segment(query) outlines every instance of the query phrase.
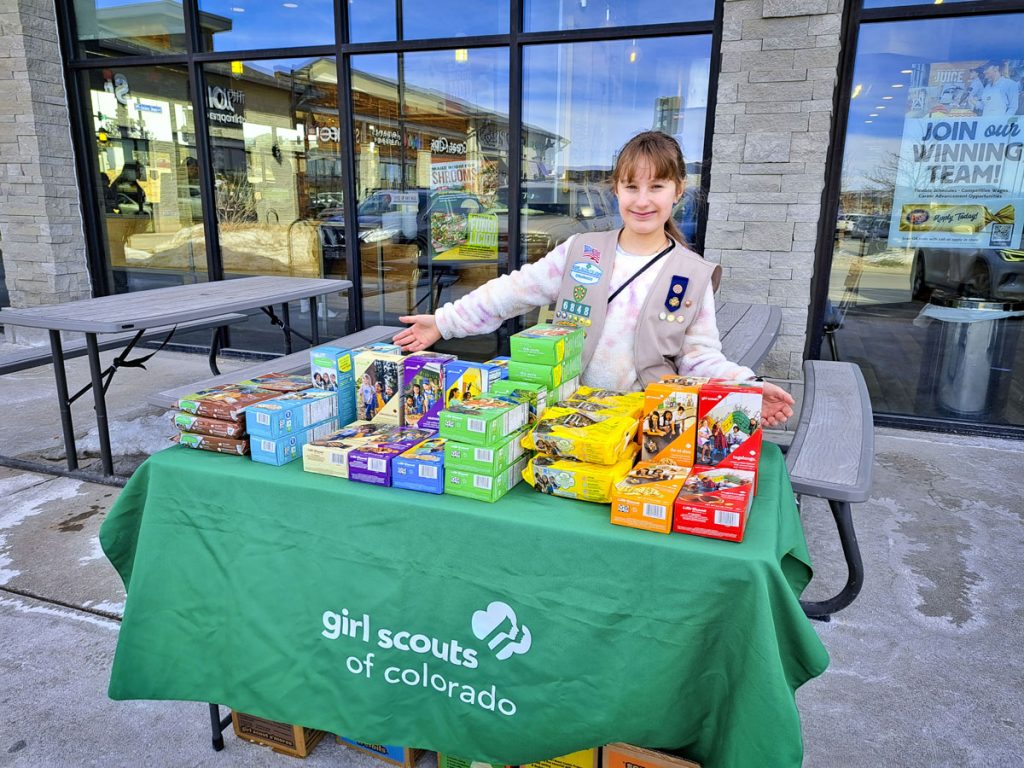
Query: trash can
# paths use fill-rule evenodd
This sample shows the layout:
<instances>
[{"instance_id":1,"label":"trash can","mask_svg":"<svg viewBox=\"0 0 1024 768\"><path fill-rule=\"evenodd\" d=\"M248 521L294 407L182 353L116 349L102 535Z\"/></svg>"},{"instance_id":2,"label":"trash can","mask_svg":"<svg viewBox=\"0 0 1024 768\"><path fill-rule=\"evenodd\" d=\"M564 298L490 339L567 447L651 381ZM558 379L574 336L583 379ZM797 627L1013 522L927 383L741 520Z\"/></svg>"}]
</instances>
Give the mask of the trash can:
<instances>
[{"instance_id":1,"label":"trash can","mask_svg":"<svg viewBox=\"0 0 1024 768\"><path fill-rule=\"evenodd\" d=\"M1006 401L1024 310L1024 302L1008 302L977 299L936 293L921 313L930 319L926 356L931 355L929 390L939 411L960 418L995 419Z\"/></svg>"}]
</instances>

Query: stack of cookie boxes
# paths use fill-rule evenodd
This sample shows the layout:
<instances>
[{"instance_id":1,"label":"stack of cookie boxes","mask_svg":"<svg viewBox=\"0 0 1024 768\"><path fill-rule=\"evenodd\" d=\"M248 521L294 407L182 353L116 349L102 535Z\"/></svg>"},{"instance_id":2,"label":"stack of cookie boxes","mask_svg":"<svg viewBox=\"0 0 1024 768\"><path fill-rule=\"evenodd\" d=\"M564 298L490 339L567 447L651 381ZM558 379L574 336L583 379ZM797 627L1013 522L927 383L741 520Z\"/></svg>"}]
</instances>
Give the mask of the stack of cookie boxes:
<instances>
[{"instance_id":1,"label":"stack of cookie boxes","mask_svg":"<svg viewBox=\"0 0 1024 768\"><path fill-rule=\"evenodd\" d=\"M650 385L645 391L644 413L641 422L642 460L613 491L611 521L616 524L664 533L672 531L741 542L756 489L756 472L761 450L760 414L763 400L760 383L672 376Z\"/></svg>"},{"instance_id":2,"label":"stack of cookie boxes","mask_svg":"<svg viewBox=\"0 0 1024 768\"><path fill-rule=\"evenodd\" d=\"M178 443L191 448L244 456L250 452L250 439L247 431L245 408L279 396L284 392L299 391L310 388L309 378L273 373L258 378L211 388L181 398L171 416L179 433L175 438Z\"/></svg>"},{"instance_id":3,"label":"stack of cookie boxes","mask_svg":"<svg viewBox=\"0 0 1024 768\"><path fill-rule=\"evenodd\" d=\"M581 374L584 333L580 328L541 323L510 337L511 359L508 363L508 378L514 381L540 385L552 390Z\"/></svg>"},{"instance_id":4,"label":"stack of cookie boxes","mask_svg":"<svg viewBox=\"0 0 1024 768\"><path fill-rule=\"evenodd\" d=\"M607 503L613 486L630 471L639 448L633 439L644 400L642 393L625 393L581 387L576 392L550 406L524 440L527 446L538 451L524 470L524 479L539 491L570 498Z\"/></svg>"}]
</instances>

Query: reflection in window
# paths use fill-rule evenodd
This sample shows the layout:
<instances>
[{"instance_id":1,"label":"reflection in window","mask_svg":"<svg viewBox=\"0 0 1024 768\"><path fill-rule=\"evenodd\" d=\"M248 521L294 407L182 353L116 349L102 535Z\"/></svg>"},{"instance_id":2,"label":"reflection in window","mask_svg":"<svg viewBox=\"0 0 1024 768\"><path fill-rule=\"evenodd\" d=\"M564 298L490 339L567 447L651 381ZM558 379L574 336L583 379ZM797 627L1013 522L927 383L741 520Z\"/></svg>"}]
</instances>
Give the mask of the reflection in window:
<instances>
[{"instance_id":1,"label":"reflection in window","mask_svg":"<svg viewBox=\"0 0 1024 768\"><path fill-rule=\"evenodd\" d=\"M674 136L680 143L688 166L687 192L674 215L690 243L695 237L707 103L711 36L697 36L527 47L524 62L523 194L520 207L523 248L527 260L536 261L574 233L609 230L622 225L609 182L616 155L623 144L636 133L653 128Z\"/></svg>"},{"instance_id":2,"label":"reflection in window","mask_svg":"<svg viewBox=\"0 0 1024 768\"><path fill-rule=\"evenodd\" d=\"M79 53L90 56L107 57L159 53L180 53L186 50L185 26L181 0L167 0L163 2L125 3L112 0L74 0L75 32ZM200 21L205 32L214 21L207 17Z\"/></svg>"},{"instance_id":3,"label":"reflection in window","mask_svg":"<svg viewBox=\"0 0 1024 768\"><path fill-rule=\"evenodd\" d=\"M403 39L446 38L480 35L505 34L509 33L509 0L494 0L490 2L473 4L471 10L463 0L403 0Z\"/></svg>"},{"instance_id":4,"label":"reflection in window","mask_svg":"<svg viewBox=\"0 0 1024 768\"><path fill-rule=\"evenodd\" d=\"M344 276L342 219L341 140L337 112L337 72L333 57L206 65L208 127L215 180L215 202L222 259L225 275L270 274L313 276Z\"/></svg>"},{"instance_id":5,"label":"reflection in window","mask_svg":"<svg viewBox=\"0 0 1024 768\"><path fill-rule=\"evenodd\" d=\"M352 62L354 125L364 312L376 322L393 322L398 315L434 310L438 304L456 299L497 275L507 256L508 112L508 52L503 49L472 49L355 57ZM459 341L454 349L477 357L495 354L494 339Z\"/></svg>"},{"instance_id":6,"label":"reflection in window","mask_svg":"<svg viewBox=\"0 0 1024 768\"><path fill-rule=\"evenodd\" d=\"M667 3L660 0L524 0L524 27L526 31L568 30L712 20L714 12L713 0L691 0L687 2Z\"/></svg>"},{"instance_id":7,"label":"reflection in window","mask_svg":"<svg viewBox=\"0 0 1024 768\"><path fill-rule=\"evenodd\" d=\"M335 38L332 0L300 0L296 2L249 2L245 0L199 0L202 46L203 50L243 50L261 48L279 48L331 44Z\"/></svg>"},{"instance_id":8,"label":"reflection in window","mask_svg":"<svg viewBox=\"0 0 1024 768\"><path fill-rule=\"evenodd\" d=\"M1018 120L1024 112L1024 62L1019 45L1024 16L1009 15L864 24L859 36L824 326L825 354L862 365L876 412L963 422L1024 425L1024 404L1010 393L1024 369L1019 320L999 321L977 301L1008 307L1024 298L1024 169Z\"/></svg>"},{"instance_id":9,"label":"reflection in window","mask_svg":"<svg viewBox=\"0 0 1024 768\"><path fill-rule=\"evenodd\" d=\"M206 259L193 114L188 98L188 80L184 69L144 67L109 70L90 70L81 74L83 90L88 94L86 123L92 127L91 139L96 165L95 196L102 210L107 259L114 278L114 291L121 292L179 283L183 280L205 279Z\"/></svg>"}]
</instances>

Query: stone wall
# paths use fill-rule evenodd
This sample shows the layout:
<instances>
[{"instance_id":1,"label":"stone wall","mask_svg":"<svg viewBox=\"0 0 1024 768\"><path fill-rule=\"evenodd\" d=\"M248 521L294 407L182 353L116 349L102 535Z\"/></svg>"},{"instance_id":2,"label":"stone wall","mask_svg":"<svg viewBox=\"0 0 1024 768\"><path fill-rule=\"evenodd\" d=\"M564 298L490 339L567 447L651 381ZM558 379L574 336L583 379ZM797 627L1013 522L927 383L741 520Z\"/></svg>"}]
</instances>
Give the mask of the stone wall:
<instances>
[{"instance_id":1,"label":"stone wall","mask_svg":"<svg viewBox=\"0 0 1024 768\"><path fill-rule=\"evenodd\" d=\"M783 315L781 335L762 367L766 375L800 379L807 323L815 247L830 135L833 93L836 86L843 0L726 0L711 175L705 257L722 265L724 274L720 299L780 305Z\"/></svg>"},{"instance_id":2,"label":"stone wall","mask_svg":"<svg viewBox=\"0 0 1024 768\"><path fill-rule=\"evenodd\" d=\"M60 54L53 0L8 0L0 6L0 239L11 306L20 307L68 301L91 296L91 289L71 139L67 99ZM6 335L20 341L40 341L46 338L45 332L9 327Z\"/></svg>"}]
</instances>

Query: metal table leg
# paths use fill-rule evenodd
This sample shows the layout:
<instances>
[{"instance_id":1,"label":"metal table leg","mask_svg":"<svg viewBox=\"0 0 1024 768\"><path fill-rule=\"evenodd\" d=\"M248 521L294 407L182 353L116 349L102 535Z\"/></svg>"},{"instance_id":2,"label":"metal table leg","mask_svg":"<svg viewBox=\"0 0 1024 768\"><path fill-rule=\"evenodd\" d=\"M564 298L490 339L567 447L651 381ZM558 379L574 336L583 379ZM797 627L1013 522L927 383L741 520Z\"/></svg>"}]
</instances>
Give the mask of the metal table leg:
<instances>
[{"instance_id":1,"label":"metal table leg","mask_svg":"<svg viewBox=\"0 0 1024 768\"><path fill-rule=\"evenodd\" d=\"M78 463L71 409L71 403L68 392L66 371L60 332L55 330L50 330L49 334L59 405L59 409L68 469L72 471L78 469Z\"/></svg>"},{"instance_id":2,"label":"metal table leg","mask_svg":"<svg viewBox=\"0 0 1024 768\"><path fill-rule=\"evenodd\" d=\"M283 328L285 335L285 354L287 355L293 353L290 323L290 309L288 303L286 302L282 304L282 310Z\"/></svg>"},{"instance_id":3,"label":"metal table leg","mask_svg":"<svg viewBox=\"0 0 1024 768\"><path fill-rule=\"evenodd\" d=\"M86 339L98 431L102 464L104 474L111 477L114 473L105 397L105 389L99 354L97 338L95 333L86 333Z\"/></svg>"},{"instance_id":4,"label":"metal table leg","mask_svg":"<svg viewBox=\"0 0 1024 768\"><path fill-rule=\"evenodd\" d=\"M311 322L311 337L313 346L318 346L320 342L319 332L318 311L318 301L314 295L309 298L309 307ZM326 314L326 303L325 305L325 316Z\"/></svg>"},{"instance_id":5,"label":"metal table leg","mask_svg":"<svg viewBox=\"0 0 1024 768\"><path fill-rule=\"evenodd\" d=\"M213 703L209 703L209 712L211 727L211 740L214 751L220 751L224 749L223 731L231 721L230 714L221 720L219 712L219 705Z\"/></svg>"}]
</instances>

